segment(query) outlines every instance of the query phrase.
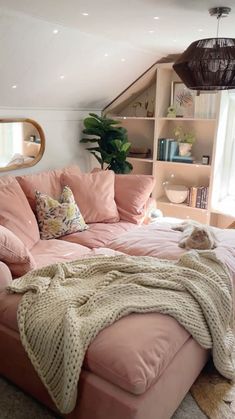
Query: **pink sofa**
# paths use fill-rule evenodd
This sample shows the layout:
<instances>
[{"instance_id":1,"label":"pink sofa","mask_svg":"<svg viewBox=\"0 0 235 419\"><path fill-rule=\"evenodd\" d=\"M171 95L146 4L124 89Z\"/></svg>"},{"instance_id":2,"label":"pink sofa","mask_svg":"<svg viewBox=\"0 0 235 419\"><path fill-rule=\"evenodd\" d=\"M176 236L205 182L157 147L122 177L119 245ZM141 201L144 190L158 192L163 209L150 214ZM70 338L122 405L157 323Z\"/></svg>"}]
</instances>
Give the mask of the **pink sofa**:
<instances>
[{"instance_id":1,"label":"pink sofa","mask_svg":"<svg viewBox=\"0 0 235 419\"><path fill-rule=\"evenodd\" d=\"M209 353L197 344L185 329L174 319L169 316L156 313L148 314L133 314L123 318L99 333L88 349L78 385L78 394L76 408L66 417L70 419L169 419L172 415L193 383L208 359ZM28 245L37 267L53 263L72 260L100 253L110 255L120 252L136 255L146 255L175 260L183 253L178 246L179 233L170 229L170 225L163 220L149 225L138 225L124 220L114 223L92 223L88 230L48 241L40 240L33 220L34 196L34 189L46 186L47 192L59 193L61 172L59 169L46 174L32 175L18 179L22 187L19 191L21 206L24 201L24 223L29 222L31 230L27 232L26 224L22 225L20 219L14 221L25 246ZM6 264L0 262L0 283L1 287L0 298L0 358L5 360L0 365L0 373L49 407L55 410L53 403L34 370L21 344L17 324L17 309L21 296L7 294L4 287L12 281L12 276ZM231 230L216 230L218 243L217 254L227 265L235 276L235 232ZM8 194L7 180L0 179L0 193L5 190L5 204L0 205L0 226L2 223L1 215L5 213L8 199L13 199ZM11 205L12 218L15 209ZM26 196L31 208L24 200ZM25 195L21 196L22 188ZM11 221L7 227L11 227Z\"/></svg>"}]
</instances>

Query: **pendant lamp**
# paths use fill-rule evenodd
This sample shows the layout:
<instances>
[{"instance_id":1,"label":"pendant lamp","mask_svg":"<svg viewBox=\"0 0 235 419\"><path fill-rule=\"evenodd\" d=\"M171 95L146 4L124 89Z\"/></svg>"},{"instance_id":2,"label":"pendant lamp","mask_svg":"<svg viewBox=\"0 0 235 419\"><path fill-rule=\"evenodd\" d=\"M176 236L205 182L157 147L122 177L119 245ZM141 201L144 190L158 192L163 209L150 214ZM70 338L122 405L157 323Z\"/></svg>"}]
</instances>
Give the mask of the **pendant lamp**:
<instances>
[{"instance_id":1,"label":"pendant lamp","mask_svg":"<svg viewBox=\"0 0 235 419\"><path fill-rule=\"evenodd\" d=\"M190 45L173 65L175 71L187 87L193 90L202 91L218 90L235 89L235 38L218 38L219 23L221 18L227 16L232 9L228 7L216 7L209 9L210 16L217 16L217 37L215 38L197 40Z\"/></svg>"}]
</instances>

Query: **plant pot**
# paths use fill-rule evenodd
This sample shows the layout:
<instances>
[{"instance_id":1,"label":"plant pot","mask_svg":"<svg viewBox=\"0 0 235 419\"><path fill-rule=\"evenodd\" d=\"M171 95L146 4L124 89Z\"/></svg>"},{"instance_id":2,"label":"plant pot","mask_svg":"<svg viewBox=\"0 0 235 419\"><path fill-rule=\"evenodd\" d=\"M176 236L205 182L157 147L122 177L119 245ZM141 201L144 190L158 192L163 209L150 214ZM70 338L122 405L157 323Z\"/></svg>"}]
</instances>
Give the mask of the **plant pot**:
<instances>
[{"instance_id":1,"label":"plant pot","mask_svg":"<svg viewBox=\"0 0 235 419\"><path fill-rule=\"evenodd\" d=\"M188 143L179 143L179 155L182 156L191 156L192 144Z\"/></svg>"}]
</instances>

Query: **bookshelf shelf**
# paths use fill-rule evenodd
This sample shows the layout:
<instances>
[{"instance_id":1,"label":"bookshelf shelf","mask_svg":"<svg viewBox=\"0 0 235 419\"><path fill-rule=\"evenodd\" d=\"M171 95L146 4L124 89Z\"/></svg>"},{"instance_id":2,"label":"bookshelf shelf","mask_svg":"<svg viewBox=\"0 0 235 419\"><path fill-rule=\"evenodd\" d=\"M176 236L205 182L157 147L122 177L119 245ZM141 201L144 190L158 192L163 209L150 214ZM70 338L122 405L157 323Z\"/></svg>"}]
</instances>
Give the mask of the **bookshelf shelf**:
<instances>
[{"instance_id":1,"label":"bookshelf shelf","mask_svg":"<svg viewBox=\"0 0 235 419\"><path fill-rule=\"evenodd\" d=\"M174 121L176 121L180 123L180 121L187 121L210 122L214 122L217 120L214 118L194 118L178 117L173 118L163 117L158 117L159 120Z\"/></svg>"},{"instance_id":2,"label":"bookshelf shelf","mask_svg":"<svg viewBox=\"0 0 235 419\"><path fill-rule=\"evenodd\" d=\"M149 151L148 158L129 155L128 159L133 166L133 173L153 175L156 181L152 196L156 200L158 209L162 210L164 216L182 218L191 218L203 223L211 224L211 200L213 181L215 176L214 169L216 153L217 134L219 130L219 118L222 99L221 93L213 93L196 95L192 91L193 109L194 113L189 113L182 105L180 110L191 117L167 117L168 109L172 102L172 87L176 81L182 82L174 71L171 63L158 63L153 66L133 83L109 105L104 109L104 113L109 117L119 120L121 125L128 130L128 139L132 145L132 149L145 148ZM170 182L188 187L190 191L195 191L195 187L201 190L207 188L208 209L192 207L186 204L172 204L164 195L164 182ZM194 133L196 140L192 147L193 162L177 161L179 150L174 135L174 131L177 126L181 126L184 133ZM209 156L209 165L202 165L202 156ZM146 103L152 105L151 116L147 117ZM135 112L139 116L134 116Z\"/></svg>"},{"instance_id":3,"label":"bookshelf shelf","mask_svg":"<svg viewBox=\"0 0 235 419\"><path fill-rule=\"evenodd\" d=\"M165 161L161 160L157 160L156 162L157 164L167 166L168 164L170 168L174 167L176 164L176 168L179 164L180 165L183 167L187 167L187 169L190 165L190 168L195 169L195 168L197 169L210 171L211 169L211 165L204 165L199 162L188 163L180 162Z\"/></svg>"},{"instance_id":4,"label":"bookshelf shelf","mask_svg":"<svg viewBox=\"0 0 235 419\"><path fill-rule=\"evenodd\" d=\"M112 115L112 117L118 120L146 120L155 121L156 118L154 117L144 117L126 116L122 116Z\"/></svg>"},{"instance_id":5,"label":"bookshelf shelf","mask_svg":"<svg viewBox=\"0 0 235 419\"><path fill-rule=\"evenodd\" d=\"M185 203L178 204L170 202L167 197L163 196L159 198L158 201L159 204L167 205L175 207L184 208L190 211L190 210L194 211L195 210L204 213L208 213L208 209L204 209L190 206Z\"/></svg>"},{"instance_id":6,"label":"bookshelf shelf","mask_svg":"<svg viewBox=\"0 0 235 419\"><path fill-rule=\"evenodd\" d=\"M140 158L136 157L128 156L128 160L133 161L138 161L153 163L153 159L149 158Z\"/></svg>"}]
</instances>

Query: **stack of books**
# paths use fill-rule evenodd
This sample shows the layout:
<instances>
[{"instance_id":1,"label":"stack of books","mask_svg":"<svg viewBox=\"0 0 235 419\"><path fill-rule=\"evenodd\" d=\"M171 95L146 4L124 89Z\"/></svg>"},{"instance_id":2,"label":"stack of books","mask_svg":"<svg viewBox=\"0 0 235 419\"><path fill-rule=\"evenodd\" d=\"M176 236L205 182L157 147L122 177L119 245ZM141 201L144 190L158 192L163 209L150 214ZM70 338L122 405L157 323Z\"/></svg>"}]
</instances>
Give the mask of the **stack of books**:
<instances>
[{"instance_id":1,"label":"stack of books","mask_svg":"<svg viewBox=\"0 0 235 419\"><path fill-rule=\"evenodd\" d=\"M151 150L149 148L145 147L136 147L132 145L131 147L128 155L131 157L144 158L149 158L151 155Z\"/></svg>"},{"instance_id":2,"label":"stack of books","mask_svg":"<svg viewBox=\"0 0 235 419\"><path fill-rule=\"evenodd\" d=\"M188 205L191 207L206 209L207 209L208 202L208 198L209 188L204 186L192 186L194 187L190 187L189 190L187 201L187 205Z\"/></svg>"},{"instance_id":3,"label":"stack of books","mask_svg":"<svg viewBox=\"0 0 235 419\"><path fill-rule=\"evenodd\" d=\"M163 138L159 138L158 143L158 160L163 161L173 161L173 158L175 158L175 156L178 156L178 143L177 141L173 139Z\"/></svg>"}]
</instances>

